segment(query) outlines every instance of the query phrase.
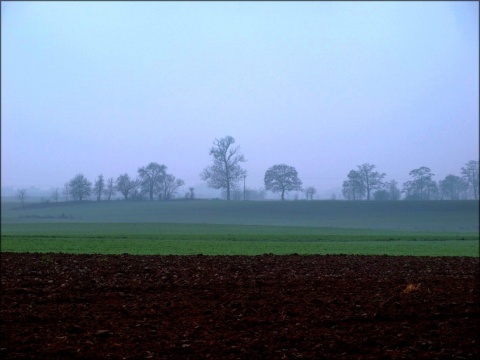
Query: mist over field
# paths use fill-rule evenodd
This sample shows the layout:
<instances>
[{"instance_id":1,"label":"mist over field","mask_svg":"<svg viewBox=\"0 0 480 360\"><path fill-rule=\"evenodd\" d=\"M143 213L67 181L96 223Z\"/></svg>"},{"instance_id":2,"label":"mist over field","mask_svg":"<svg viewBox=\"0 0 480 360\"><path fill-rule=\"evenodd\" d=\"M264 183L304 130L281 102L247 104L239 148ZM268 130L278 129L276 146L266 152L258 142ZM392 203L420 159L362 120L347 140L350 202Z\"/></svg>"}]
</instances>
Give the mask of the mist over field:
<instances>
[{"instance_id":1,"label":"mist over field","mask_svg":"<svg viewBox=\"0 0 480 360\"><path fill-rule=\"evenodd\" d=\"M29 197L50 197L52 189L60 189L79 173L93 183L102 174L105 180L125 174L136 179L139 169L153 162L166 166L166 172L183 181L173 196L184 198L193 187L197 198L225 197L220 190L208 186L204 171L213 164L210 150L216 140L232 136L246 161L240 163L245 175L236 186L254 191L265 187L264 176L273 165L284 164L295 168L304 188L315 187L314 199L342 199L342 185L350 171L365 163L376 165L374 170L385 174L384 181L396 180L400 191L414 169L428 166L436 182L450 175L461 176L461 169L471 160L478 161L479 141L479 2L97 2L1 2L2 83L1 172L2 196L15 196L16 189L27 188ZM305 198L306 194L289 190L286 199ZM266 192L265 199L280 199L281 193Z\"/></svg>"}]
</instances>

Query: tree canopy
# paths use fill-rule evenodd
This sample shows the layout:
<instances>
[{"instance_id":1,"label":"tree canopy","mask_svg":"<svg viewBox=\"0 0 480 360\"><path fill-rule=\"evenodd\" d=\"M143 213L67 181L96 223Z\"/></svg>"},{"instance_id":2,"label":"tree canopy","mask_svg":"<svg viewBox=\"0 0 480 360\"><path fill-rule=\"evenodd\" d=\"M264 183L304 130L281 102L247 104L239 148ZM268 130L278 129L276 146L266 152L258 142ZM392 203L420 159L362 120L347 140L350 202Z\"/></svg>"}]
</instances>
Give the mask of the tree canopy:
<instances>
[{"instance_id":1,"label":"tree canopy","mask_svg":"<svg viewBox=\"0 0 480 360\"><path fill-rule=\"evenodd\" d=\"M284 201L285 193L289 191L302 190L302 183L295 168L291 166L283 164L279 164L273 166L266 171L264 178L265 189L274 192L281 192L281 199Z\"/></svg>"}]
</instances>

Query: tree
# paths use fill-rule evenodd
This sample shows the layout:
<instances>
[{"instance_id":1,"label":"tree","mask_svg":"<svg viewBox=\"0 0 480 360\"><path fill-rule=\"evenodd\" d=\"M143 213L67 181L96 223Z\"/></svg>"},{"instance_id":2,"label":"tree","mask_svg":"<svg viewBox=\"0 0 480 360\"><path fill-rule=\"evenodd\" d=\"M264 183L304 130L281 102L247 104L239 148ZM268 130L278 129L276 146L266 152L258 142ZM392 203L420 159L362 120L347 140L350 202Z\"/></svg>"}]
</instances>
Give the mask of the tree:
<instances>
[{"instance_id":1,"label":"tree","mask_svg":"<svg viewBox=\"0 0 480 360\"><path fill-rule=\"evenodd\" d=\"M380 201L391 200L399 200L400 198L401 193L399 189L397 187L397 183L394 179L389 182L385 182L382 188L374 192L373 195L374 200Z\"/></svg>"},{"instance_id":2,"label":"tree","mask_svg":"<svg viewBox=\"0 0 480 360\"><path fill-rule=\"evenodd\" d=\"M70 185L68 181L66 184L65 182L63 189L62 188L62 193L65 197L65 202L68 201L68 198L70 194Z\"/></svg>"},{"instance_id":3,"label":"tree","mask_svg":"<svg viewBox=\"0 0 480 360\"><path fill-rule=\"evenodd\" d=\"M100 201L103 194L105 194L105 182L103 176L104 175L99 175L98 179L95 181L93 189L93 193L96 195L97 201Z\"/></svg>"},{"instance_id":4,"label":"tree","mask_svg":"<svg viewBox=\"0 0 480 360\"><path fill-rule=\"evenodd\" d=\"M310 186L305 189L305 195L307 200L313 200L313 196L315 195L316 191L316 189L314 187Z\"/></svg>"},{"instance_id":5,"label":"tree","mask_svg":"<svg viewBox=\"0 0 480 360\"><path fill-rule=\"evenodd\" d=\"M200 176L203 181L207 181L208 186L217 189L226 189L227 193L227 200L230 200L230 192L241 179L246 175L246 171L240 167L240 163L246 161L243 155L239 150L239 146L233 147L235 140L232 136L227 136L224 138L214 140L214 146L210 149L210 153L213 157L213 165L204 169Z\"/></svg>"},{"instance_id":6,"label":"tree","mask_svg":"<svg viewBox=\"0 0 480 360\"><path fill-rule=\"evenodd\" d=\"M357 170L358 178L366 192L367 196L367 200L370 200L370 194L372 190L381 189L383 185L382 181L385 176L385 173L381 173L372 170L377 166L372 164L364 163L366 164L359 165Z\"/></svg>"},{"instance_id":7,"label":"tree","mask_svg":"<svg viewBox=\"0 0 480 360\"><path fill-rule=\"evenodd\" d=\"M391 200L400 200L401 195L401 191L398 189L397 185L398 183L394 180L389 181L391 182L386 182L384 185L385 189L388 193L388 199Z\"/></svg>"},{"instance_id":8,"label":"tree","mask_svg":"<svg viewBox=\"0 0 480 360\"><path fill-rule=\"evenodd\" d=\"M27 189L25 188L20 188L22 189L18 189L16 193L17 199L18 197L21 202L22 206L23 209L25 201L25 200L27 196Z\"/></svg>"},{"instance_id":9,"label":"tree","mask_svg":"<svg viewBox=\"0 0 480 360\"><path fill-rule=\"evenodd\" d=\"M379 189L381 190L376 190L373 194L373 199L377 201L384 201L389 200L389 195L388 191L384 189Z\"/></svg>"},{"instance_id":10,"label":"tree","mask_svg":"<svg viewBox=\"0 0 480 360\"><path fill-rule=\"evenodd\" d=\"M445 178L439 182L439 187L442 197L448 199L452 200L456 200L460 199L460 195L466 186L465 180L457 176L449 174Z\"/></svg>"},{"instance_id":11,"label":"tree","mask_svg":"<svg viewBox=\"0 0 480 360\"><path fill-rule=\"evenodd\" d=\"M129 193L134 191L138 185L137 181L133 180L131 180L129 176L126 172L125 174L119 176L116 181L116 190L117 190L124 196L125 200L128 200L128 197Z\"/></svg>"},{"instance_id":12,"label":"tree","mask_svg":"<svg viewBox=\"0 0 480 360\"><path fill-rule=\"evenodd\" d=\"M285 193L289 191L302 190L302 182L298 177L298 173L294 167L283 164L273 166L266 171L264 178L265 189L274 192L280 192L282 202L284 199Z\"/></svg>"},{"instance_id":13,"label":"tree","mask_svg":"<svg viewBox=\"0 0 480 360\"><path fill-rule=\"evenodd\" d=\"M475 200L478 200L479 182L479 161L470 160L465 166L461 168L461 173L468 184L469 188L472 190L474 197Z\"/></svg>"},{"instance_id":14,"label":"tree","mask_svg":"<svg viewBox=\"0 0 480 360\"><path fill-rule=\"evenodd\" d=\"M114 181L114 180L112 177L107 180L105 191L105 195L107 196L107 200L110 201L112 196L115 195L116 191L116 187Z\"/></svg>"},{"instance_id":15,"label":"tree","mask_svg":"<svg viewBox=\"0 0 480 360\"><path fill-rule=\"evenodd\" d=\"M168 200L172 199L173 195L176 193L177 189L184 185L185 183L184 181L180 179L176 179L174 175L167 174L164 178L162 182L159 186L158 190L164 200Z\"/></svg>"},{"instance_id":16,"label":"tree","mask_svg":"<svg viewBox=\"0 0 480 360\"><path fill-rule=\"evenodd\" d=\"M92 186L91 182L87 180L83 174L78 174L72 179L71 179L68 185L69 189L69 193L73 199L81 201L85 198L89 197L92 192Z\"/></svg>"},{"instance_id":17,"label":"tree","mask_svg":"<svg viewBox=\"0 0 480 360\"><path fill-rule=\"evenodd\" d=\"M405 182L403 186L403 192L406 193L405 199L410 200L431 200L435 198L438 192L437 183L431 179L434 175L428 167L423 166L409 172L409 175L413 177L413 180Z\"/></svg>"},{"instance_id":18,"label":"tree","mask_svg":"<svg viewBox=\"0 0 480 360\"><path fill-rule=\"evenodd\" d=\"M138 172L140 179L140 183L143 191L149 194L149 200L153 202L155 191L164 180L166 176L166 170L168 168L164 165L159 165L158 163L152 162L148 166L139 168Z\"/></svg>"},{"instance_id":19,"label":"tree","mask_svg":"<svg viewBox=\"0 0 480 360\"><path fill-rule=\"evenodd\" d=\"M185 196L186 199L193 200L195 197L195 189L193 187L189 187L188 191Z\"/></svg>"},{"instance_id":20,"label":"tree","mask_svg":"<svg viewBox=\"0 0 480 360\"><path fill-rule=\"evenodd\" d=\"M344 197L348 200L360 200L364 198L366 190L362 181L359 173L355 170L351 170L347 176L348 180L344 181L342 187L342 193Z\"/></svg>"},{"instance_id":21,"label":"tree","mask_svg":"<svg viewBox=\"0 0 480 360\"><path fill-rule=\"evenodd\" d=\"M52 191L51 195L52 199L56 202L58 202L60 195L60 193L59 188L54 188Z\"/></svg>"}]
</instances>

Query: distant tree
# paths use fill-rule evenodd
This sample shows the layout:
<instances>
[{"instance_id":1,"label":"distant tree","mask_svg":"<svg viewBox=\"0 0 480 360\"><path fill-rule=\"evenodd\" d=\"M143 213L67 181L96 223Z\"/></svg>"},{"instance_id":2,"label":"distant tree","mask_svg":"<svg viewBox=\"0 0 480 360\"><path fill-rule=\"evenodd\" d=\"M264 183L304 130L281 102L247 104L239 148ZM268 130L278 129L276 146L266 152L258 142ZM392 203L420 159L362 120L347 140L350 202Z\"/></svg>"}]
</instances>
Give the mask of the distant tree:
<instances>
[{"instance_id":1,"label":"distant tree","mask_svg":"<svg viewBox=\"0 0 480 360\"><path fill-rule=\"evenodd\" d=\"M403 185L403 192L406 194L405 197L406 200L431 200L435 199L438 193L438 188L436 182L432 179L434 175L428 167L423 166L419 168L410 171L409 175L413 177L413 180L405 182Z\"/></svg>"},{"instance_id":2,"label":"distant tree","mask_svg":"<svg viewBox=\"0 0 480 360\"><path fill-rule=\"evenodd\" d=\"M70 194L70 184L68 181L66 184L65 182L63 189L62 188L62 193L65 197L65 202L68 201L68 198Z\"/></svg>"},{"instance_id":3,"label":"distant tree","mask_svg":"<svg viewBox=\"0 0 480 360\"><path fill-rule=\"evenodd\" d=\"M375 190L377 191L373 192L373 199L377 201L381 201L390 200L389 197L389 193L388 191L384 189L379 189L381 190Z\"/></svg>"},{"instance_id":4,"label":"distant tree","mask_svg":"<svg viewBox=\"0 0 480 360\"><path fill-rule=\"evenodd\" d=\"M227 136L224 138L214 140L214 145L210 150L210 155L213 156L213 165L204 169L200 176L203 181L207 181L208 186L217 189L226 189L227 193L227 200L231 200L230 192L241 179L246 175L246 171L240 167L240 163L246 161L242 153L240 153L239 146L233 147L235 140L232 136Z\"/></svg>"},{"instance_id":5,"label":"distant tree","mask_svg":"<svg viewBox=\"0 0 480 360\"><path fill-rule=\"evenodd\" d=\"M51 195L52 199L56 202L58 202L58 201L60 197L60 192L59 188L54 188L52 191Z\"/></svg>"},{"instance_id":6,"label":"distant tree","mask_svg":"<svg viewBox=\"0 0 480 360\"><path fill-rule=\"evenodd\" d=\"M158 189L159 194L162 194L159 196L165 200L171 200L173 196L179 188L185 184L185 182L181 179L176 179L174 175L166 174L161 183L159 184Z\"/></svg>"},{"instance_id":7,"label":"distant tree","mask_svg":"<svg viewBox=\"0 0 480 360\"><path fill-rule=\"evenodd\" d=\"M295 168L291 166L283 164L271 166L265 173L264 178L265 189L274 192L281 192L281 200L284 201L285 193L291 191L302 190L302 183Z\"/></svg>"},{"instance_id":8,"label":"distant tree","mask_svg":"<svg viewBox=\"0 0 480 360\"><path fill-rule=\"evenodd\" d=\"M81 201L85 198L89 197L92 192L92 186L91 182L87 180L83 174L77 174L74 178L70 180L69 185L69 193L73 199Z\"/></svg>"},{"instance_id":9,"label":"distant tree","mask_svg":"<svg viewBox=\"0 0 480 360\"><path fill-rule=\"evenodd\" d=\"M16 191L16 196L21 202L22 207L23 209L24 205L27 195L27 189L25 188L21 188Z\"/></svg>"},{"instance_id":10,"label":"distant tree","mask_svg":"<svg viewBox=\"0 0 480 360\"><path fill-rule=\"evenodd\" d=\"M376 190L373 194L373 199L377 201L395 200L399 200L401 195L400 191L397 187L397 183L394 179L389 182L385 182L382 187L381 189Z\"/></svg>"},{"instance_id":11,"label":"distant tree","mask_svg":"<svg viewBox=\"0 0 480 360\"><path fill-rule=\"evenodd\" d=\"M138 184L139 184L139 180L138 182L136 187L132 189L129 196L130 196L129 200L134 201L143 201L147 198L145 198L146 192L142 190L140 186Z\"/></svg>"},{"instance_id":12,"label":"distant tree","mask_svg":"<svg viewBox=\"0 0 480 360\"><path fill-rule=\"evenodd\" d=\"M155 192L160 186L161 183L165 181L167 167L154 162L151 162L148 166L139 168L138 171L141 186L144 192L148 193L150 201L153 201Z\"/></svg>"},{"instance_id":13,"label":"distant tree","mask_svg":"<svg viewBox=\"0 0 480 360\"><path fill-rule=\"evenodd\" d=\"M357 172L359 181L362 183L367 195L367 200L370 200L370 193L374 190L381 189L383 185L382 181L385 176L385 173L381 173L374 171L375 165L366 163L358 166Z\"/></svg>"},{"instance_id":14,"label":"distant tree","mask_svg":"<svg viewBox=\"0 0 480 360\"><path fill-rule=\"evenodd\" d=\"M398 188L397 186L397 182L394 180L389 181L391 182L387 182L384 184L384 188L388 193L388 200L400 200L401 196L401 192Z\"/></svg>"},{"instance_id":15,"label":"distant tree","mask_svg":"<svg viewBox=\"0 0 480 360\"><path fill-rule=\"evenodd\" d=\"M443 199L457 200L461 198L460 197L467 184L463 179L458 176L452 175L450 174L445 177L445 179L439 182L439 189Z\"/></svg>"},{"instance_id":16,"label":"distant tree","mask_svg":"<svg viewBox=\"0 0 480 360\"><path fill-rule=\"evenodd\" d=\"M106 191L105 186L105 182L103 176L104 175L99 175L97 180L95 182L93 188L93 192L96 196L97 201L101 201L101 197Z\"/></svg>"},{"instance_id":17,"label":"distant tree","mask_svg":"<svg viewBox=\"0 0 480 360\"><path fill-rule=\"evenodd\" d=\"M345 199L350 200L360 200L364 198L366 191L365 187L358 172L352 169L347 176L348 180L344 181L342 187L342 193Z\"/></svg>"},{"instance_id":18,"label":"distant tree","mask_svg":"<svg viewBox=\"0 0 480 360\"><path fill-rule=\"evenodd\" d=\"M193 200L195 197L195 189L193 187L189 187L189 189L187 190L189 190L186 194L185 198L191 200Z\"/></svg>"},{"instance_id":19,"label":"distant tree","mask_svg":"<svg viewBox=\"0 0 480 360\"><path fill-rule=\"evenodd\" d=\"M124 197L125 200L129 200L128 199L129 194L133 192L137 187L138 185L137 181L133 180L131 180L129 176L126 172L125 174L119 176L116 180L116 184L115 189L119 191Z\"/></svg>"},{"instance_id":20,"label":"distant tree","mask_svg":"<svg viewBox=\"0 0 480 360\"><path fill-rule=\"evenodd\" d=\"M248 200L264 200L266 195L266 193L265 189L261 188L257 189L246 189L245 194L245 199Z\"/></svg>"},{"instance_id":21,"label":"distant tree","mask_svg":"<svg viewBox=\"0 0 480 360\"><path fill-rule=\"evenodd\" d=\"M305 195L307 200L313 200L313 196L315 195L316 191L316 189L314 187L310 186L305 189Z\"/></svg>"},{"instance_id":22,"label":"distant tree","mask_svg":"<svg viewBox=\"0 0 480 360\"><path fill-rule=\"evenodd\" d=\"M461 174L468 184L469 188L472 190L474 197L475 200L478 200L479 184L479 161L470 160L465 166L461 168Z\"/></svg>"},{"instance_id":23,"label":"distant tree","mask_svg":"<svg viewBox=\"0 0 480 360\"><path fill-rule=\"evenodd\" d=\"M111 176L107 181L105 187L105 193L103 193L107 196L107 200L110 201L112 196L115 195L116 191L116 188L114 180Z\"/></svg>"}]
</instances>

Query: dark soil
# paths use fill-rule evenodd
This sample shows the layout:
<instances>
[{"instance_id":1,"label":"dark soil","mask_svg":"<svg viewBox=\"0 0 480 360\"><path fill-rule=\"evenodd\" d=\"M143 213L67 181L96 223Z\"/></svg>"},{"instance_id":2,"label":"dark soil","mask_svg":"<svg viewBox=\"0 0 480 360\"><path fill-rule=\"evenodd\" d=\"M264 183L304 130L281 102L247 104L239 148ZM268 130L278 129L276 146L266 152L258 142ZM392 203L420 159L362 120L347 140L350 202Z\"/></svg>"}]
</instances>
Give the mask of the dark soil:
<instances>
[{"instance_id":1,"label":"dark soil","mask_svg":"<svg viewBox=\"0 0 480 360\"><path fill-rule=\"evenodd\" d=\"M6 359L301 359L478 359L480 322L479 291L479 259L462 257L319 256L164 256L32 254L1 253L1 321L0 358Z\"/></svg>"}]
</instances>

